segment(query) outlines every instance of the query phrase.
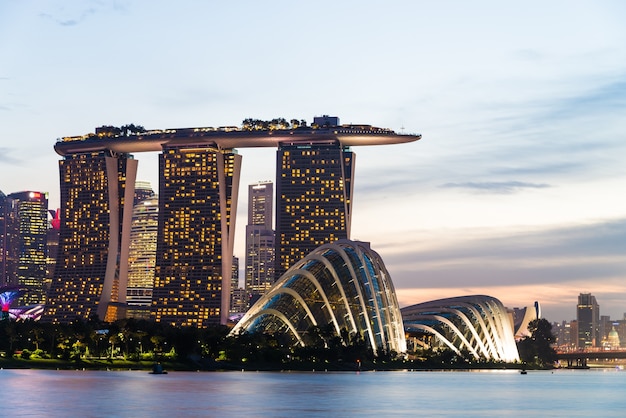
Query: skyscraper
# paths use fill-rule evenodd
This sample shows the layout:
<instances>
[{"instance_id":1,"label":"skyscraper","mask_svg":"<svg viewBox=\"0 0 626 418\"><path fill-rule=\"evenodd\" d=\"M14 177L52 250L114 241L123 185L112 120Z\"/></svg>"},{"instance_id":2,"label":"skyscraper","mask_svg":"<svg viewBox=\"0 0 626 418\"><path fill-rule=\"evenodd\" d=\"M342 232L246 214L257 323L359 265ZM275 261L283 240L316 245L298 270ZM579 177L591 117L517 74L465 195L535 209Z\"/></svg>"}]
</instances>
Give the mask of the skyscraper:
<instances>
[{"instance_id":1,"label":"skyscraper","mask_svg":"<svg viewBox=\"0 0 626 418\"><path fill-rule=\"evenodd\" d=\"M245 287L247 292L254 299L263 294L274 284L275 255L275 246L274 233L272 229L273 213L272 207L273 203L273 184L269 182L260 182L248 186L248 223L246 227L246 246Z\"/></svg>"},{"instance_id":2,"label":"skyscraper","mask_svg":"<svg viewBox=\"0 0 626 418\"><path fill-rule=\"evenodd\" d=\"M126 305L126 267L128 252L137 161L127 154L121 154L105 151L66 154L59 162L61 198L59 249L54 276L48 294L47 309L42 319L54 322L70 322L76 319L86 319L94 315L109 322L125 315L118 308Z\"/></svg>"},{"instance_id":3,"label":"skyscraper","mask_svg":"<svg viewBox=\"0 0 626 418\"><path fill-rule=\"evenodd\" d=\"M150 197L141 200L134 206L131 225L128 261L127 312L127 317L147 319L150 315L155 274L157 238L158 232L158 197Z\"/></svg>"},{"instance_id":4,"label":"skyscraper","mask_svg":"<svg viewBox=\"0 0 626 418\"><path fill-rule=\"evenodd\" d=\"M44 193L32 191L26 191L9 194L5 199L4 222L5 264L6 268L5 284L11 284L23 286L28 289L18 298L18 304L25 305L43 304L45 300L44 286L46 275L46 258L47 250L46 246L47 228L48 204L47 198Z\"/></svg>"},{"instance_id":5,"label":"skyscraper","mask_svg":"<svg viewBox=\"0 0 626 418\"><path fill-rule=\"evenodd\" d=\"M257 147L279 147L277 175L278 227L282 230L281 242L274 241L274 247L283 252L279 270L286 268L309 251L323 243L349 237L352 189L353 155L349 146L399 144L420 140L420 135L397 134L391 130L364 125L338 125L338 118L324 116L308 128L303 120L292 124L281 118L270 122L250 120L240 128L230 126L157 130L132 130L105 126L85 135L60 138L55 145L55 151L64 158L59 162L61 185L61 222L58 262L49 292L50 297L45 319L60 322L70 322L77 318L86 319L95 314L108 321L123 317L126 306L132 203L144 190L139 186L135 194L136 162L130 153L143 152L161 152L159 166L159 206L155 279L150 313L153 319L177 325L202 326L217 323L226 324L228 317L236 210L241 158L234 148ZM271 236L259 237L259 245L271 246ZM267 278L278 277L278 273L272 276L268 265Z\"/></svg>"},{"instance_id":6,"label":"skyscraper","mask_svg":"<svg viewBox=\"0 0 626 418\"><path fill-rule=\"evenodd\" d=\"M578 348L583 349L595 347L600 343L599 331L599 306L595 297L589 293L581 293L578 298L577 310L578 336Z\"/></svg>"},{"instance_id":7,"label":"skyscraper","mask_svg":"<svg viewBox=\"0 0 626 418\"><path fill-rule=\"evenodd\" d=\"M157 321L171 324L202 327L212 324L227 323L229 308L235 221L241 156L232 150L224 150L211 147L182 147L165 147L160 157L159 212L156 270L152 307L152 316Z\"/></svg>"},{"instance_id":8,"label":"skyscraper","mask_svg":"<svg viewBox=\"0 0 626 418\"><path fill-rule=\"evenodd\" d=\"M149 181L135 181L135 191L133 205L134 206L143 201L150 198L154 197L155 194Z\"/></svg>"},{"instance_id":9,"label":"skyscraper","mask_svg":"<svg viewBox=\"0 0 626 418\"><path fill-rule=\"evenodd\" d=\"M7 233L6 216L5 212L7 203L7 198L5 194L0 190L0 286L7 286L7 258L6 235Z\"/></svg>"},{"instance_id":10,"label":"skyscraper","mask_svg":"<svg viewBox=\"0 0 626 418\"><path fill-rule=\"evenodd\" d=\"M341 239L350 239L350 233L354 167L355 156L348 148L334 140L310 141L309 142L280 143L277 155L276 182L277 186L276 207L276 278L280 277L290 266L321 245Z\"/></svg>"}]
</instances>

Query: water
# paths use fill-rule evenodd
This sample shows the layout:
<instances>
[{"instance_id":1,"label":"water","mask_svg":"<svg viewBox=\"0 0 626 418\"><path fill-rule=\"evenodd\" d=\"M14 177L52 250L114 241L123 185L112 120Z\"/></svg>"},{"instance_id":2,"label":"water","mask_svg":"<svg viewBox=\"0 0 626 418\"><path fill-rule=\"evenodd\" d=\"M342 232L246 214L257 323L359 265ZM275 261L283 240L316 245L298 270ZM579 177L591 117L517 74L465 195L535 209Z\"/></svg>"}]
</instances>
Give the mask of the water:
<instances>
[{"instance_id":1,"label":"water","mask_svg":"<svg viewBox=\"0 0 626 418\"><path fill-rule=\"evenodd\" d=\"M484 417L521 416L585 416L626 417L626 371L608 370L591 370L530 371L525 376L516 371L430 372L276 372L171 372L166 375L154 375L137 371L82 371L0 370L0 397L2 416L19 417L104 417L117 416L140 417L362 417L447 416Z\"/></svg>"}]
</instances>

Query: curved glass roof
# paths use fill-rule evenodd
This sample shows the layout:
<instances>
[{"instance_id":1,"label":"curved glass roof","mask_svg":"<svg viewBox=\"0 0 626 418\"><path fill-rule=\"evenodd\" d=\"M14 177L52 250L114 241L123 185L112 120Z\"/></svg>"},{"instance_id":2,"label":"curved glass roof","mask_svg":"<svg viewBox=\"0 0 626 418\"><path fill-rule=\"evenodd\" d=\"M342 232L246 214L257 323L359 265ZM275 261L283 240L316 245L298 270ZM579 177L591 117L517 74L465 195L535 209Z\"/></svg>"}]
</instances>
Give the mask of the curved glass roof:
<instances>
[{"instance_id":1,"label":"curved glass roof","mask_svg":"<svg viewBox=\"0 0 626 418\"><path fill-rule=\"evenodd\" d=\"M246 314L230 333L235 334L246 331L253 332L281 333L289 336L294 345L305 345L303 335L313 326L330 327L338 338L342 338L342 331L347 331L349 335L361 335L375 353L379 350L388 350L400 353L407 351L400 311L391 279L380 256L370 248L369 243L341 240L333 243L320 246L290 268L274 285Z\"/></svg>"},{"instance_id":2,"label":"curved glass roof","mask_svg":"<svg viewBox=\"0 0 626 418\"><path fill-rule=\"evenodd\" d=\"M435 345L450 348L461 356L463 352L468 352L476 359L482 359L511 362L520 361L514 336L514 326L512 316L499 300L490 296L476 295L442 299L418 304L403 308L402 313L405 328L410 334L432 336Z\"/></svg>"}]
</instances>

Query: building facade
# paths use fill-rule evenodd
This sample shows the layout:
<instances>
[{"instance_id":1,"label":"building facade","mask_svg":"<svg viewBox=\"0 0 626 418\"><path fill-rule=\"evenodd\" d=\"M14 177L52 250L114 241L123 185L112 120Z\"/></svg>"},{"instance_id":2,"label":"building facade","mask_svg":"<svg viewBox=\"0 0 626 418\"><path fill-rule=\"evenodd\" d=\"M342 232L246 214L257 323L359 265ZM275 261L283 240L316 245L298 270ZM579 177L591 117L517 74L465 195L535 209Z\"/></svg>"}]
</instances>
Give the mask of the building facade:
<instances>
[{"instance_id":1,"label":"building facade","mask_svg":"<svg viewBox=\"0 0 626 418\"><path fill-rule=\"evenodd\" d=\"M273 213L273 182L260 182L248 186L248 223L246 227L246 241L245 246L246 250L245 267L245 288L248 294L255 300L269 290L274 282L275 252L274 230L272 229Z\"/></svg>"},{"instance_id":2,"label":"building facade","mask_svg":"<svg viewBox=\"0 0 626 418\"><path fill-rule=\"evenodd\" d=\"M109 322L125 316L124 308L126 300L126 291L127 263L137 162L130 155L104 151L85 153L69 154L59 161L61 202L59 246L55 271L48 293L46 309L42 320L54 322L71 322L77 319L87 319L95 315Z\"/></svg>"},{"instance_id":3,"label":"building facade","mask_svg":"<svg viewBox=\"0 0 626 418\"><path fill-rule=\"evenodd\" d=\"M315 128L299 122L290 126L288 122L252 129L228 126L144 131L104 127L85 135L59 138L54 148L63 159L59 162L61 197L59 255L49 292L49 301L44 319L57 322L70 322L77 318L86 319L94 315L108 321L124 317L127 304L128 264L133 203L145 190L135 184L137 162L130 153L160 151L157 253L150 315L155 320L177 325L201 326L228 321L235 222L241 158L234 148L255 147L278 147L277 190L276 200L282 203L277 217L282 231L281 243L274 241L274 252L281 251L280 270L285 269L318 245L349 237L354 157L349 146L399 144L420 140L420 135L397 134L391 130L362 125L338 126L338 117L325 117ZM270 247L271 239L259 236L259 246Z\"/></svg>"},{"instance_id":4,"label":"building facade","mask_svg":"<svg viewBox=\"0 0 626 418\"><path fill-rule=\"evenodd\" d=\"M335 141L310 141L306 143L281 143L277 153L276 182L276 277L282 275L289 267L319 246L341 239L350 239L350 232L355 155L348 148Z\"/></svg>"},{"instance_id":5,"label":"building facade","mask_svg":"<svg viewBox=\"0 0 626 418\"><path fill-rule=\"evenodd\" d=\"M595 347L600 343L600 339L599 318L600 320L599 306L594 295L587 293L581 293L578 298L577 311L578 334L577 347L579 349L585 349Z\"/></svg>"},{"instance_id":6,"label":"building facade","mask_svg":"<svg viewBox=\"0 0 626 418\"><path fill-rule=\"evenodd\" d=\"M148 197L141 200L134 206L131 225L128 264L127 307L127 317L147 319L150 315L155 274L158 227L158 216L159 210L157 197Z\"/></svg>"},{"instance_id":7,"label":"building facade","mask_svg":"<svg viewBox=\"0 0 626 418\"><path fill-rule=\"evenodd\" d=\"M312 327L327 329L346 344L354 337L362 338L375 354L383 351L405 353L406 347L402 318L391 278L380 256L370 248L369 243L344 240L340 240L319 247L293 265L274 285L271 290L259 299L231 331L231 336L243 332L261 332L285 336L293 346L306 346L308 334Z\"/></svg>"},{"instance_id":8,"label":"building facade","mask_svg":"<svg viewBox=\"0 0 626 418\"><path fill-rule=\"evenodd\" d=\"M165 147L160 157L159 213L156 268L151 315L157 322L163 322L177 326L190 326L203 327L227 322L229 310L236 208L241 161L241 156L232 150L222 150L211 147L182 147Z\"/></svg>"},{"instance_id":9,"label":"building facade","mask_svg":"<svg viewBox=\"0 0 626 418\"><path fill-rule=\"evenodd\" d=\"M412 344L414 350L424 349L429 350L451 350L457 355L463 357L467 355L476 360L480 359L511 362L519 361L519 356L515 340L515 334L523 335L528 333L516 327L528 325L521 322L516 326L513 315L498 299L484 295L474 295L449 298L426 302L406 307L401 310L405 329Z\"/></svg>"},{"instance_id":10,"label":"building facade","mask_svg":"<svg viewBox=\"0 0 626 418\"><path fill-rule=\"evenodd\" d=\"M48 202L45 193L33 191L10 193L4 200L3 218L0 222L0 227L2 228L3 262L4 285L18 285L26 290L22 292L17 303L21 305L28 305L43 304L45 300L45 285L47 266L47 258Z\"/></svg>"}]
</instances>

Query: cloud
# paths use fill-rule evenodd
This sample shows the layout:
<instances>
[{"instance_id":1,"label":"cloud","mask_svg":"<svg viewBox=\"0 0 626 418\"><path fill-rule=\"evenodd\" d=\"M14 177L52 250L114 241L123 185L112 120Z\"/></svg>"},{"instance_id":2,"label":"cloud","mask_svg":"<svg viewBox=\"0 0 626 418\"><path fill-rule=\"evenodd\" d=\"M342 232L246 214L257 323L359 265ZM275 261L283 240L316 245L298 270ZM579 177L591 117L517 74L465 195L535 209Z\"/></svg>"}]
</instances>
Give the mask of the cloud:
<instances>
[{"instance_id":1,"label":"cloud","mask_svg":"<svg viewBox=\"0 0 626 418\"><path fill-rule=\"evenodd\" d=\"M52 21L63 27L71 27L79 25L83 23L90 17L108 9L117 12L125 12L127 8L125 2L116 1L110 2L90 1L85 3L92 3L89 6L82 9L78 8L74 10L69 10L64 7L61 7L56 10L48 12L43 12L39 13L39 16Z\"/></svg>"},{"instance_id":2,"label":"cloud","mask_svg":"<svg viewBox=\"0 0 626 418\"><path fill-rule=\"evenodd\" d=\"M521 191L524 189L535 188L547 188L552 186L545 184L529 183L517 181L508 181L506 182L475 182L453 183L447 183L438 187L443 188L456 188L467 189L480 192L499 194L510 194Z\"/></svg>"},{"instance_id":3,"label":"cloud","mask_svg":"<svg viewBox=\"0 0 626 418\"><path fill-rule=\"evenodd\" d=\"M499 286L505 284L533 284L540 285L578 281L593 283L600 280L626 277L626 255L623 251L626 246L626 218L608 222L531 231L503 231L479 234L471 231L456 231L457 236L433 238L416 230L410 240L376 244L375 249L380 252L394 279L395 287L422 287Z\"/></svg>"},{"instance_id":4,"label":"cloud","mask_svg":"<svg viewBox=\"0 0 626 418\"><path fill-rule=\"evenodd\" d=\"M1 147L0 148L0 162L11 164L17 164L20 162L19 160L14 158L9 155L12 150L11 148ZM3 108L1 107L0 107L1 110Z\"/></svg>"},{"instance_id":5,"label":"cloud","mask_svg":"<svg viewBox=\"0 0 626 418\"><path fill-rule=\"evenodd\" d=\"M578 294L591 292L601 300L603 311L615 316L625 311L626 289L626 255L623 250L626 246L626 218L609 221L542 230L480 233L479 231L454 231L456 236L429 237L418 231L406 234L414 238L396 242L374 244L373 248L380 253L391 275L400 302L403 306L439 298L473 294L487 294L497 297L508 306L524 306L538 300L542 303L551 320L571 319Z\"/></svg>"}]
</instances>

